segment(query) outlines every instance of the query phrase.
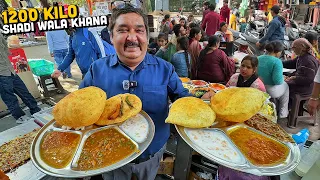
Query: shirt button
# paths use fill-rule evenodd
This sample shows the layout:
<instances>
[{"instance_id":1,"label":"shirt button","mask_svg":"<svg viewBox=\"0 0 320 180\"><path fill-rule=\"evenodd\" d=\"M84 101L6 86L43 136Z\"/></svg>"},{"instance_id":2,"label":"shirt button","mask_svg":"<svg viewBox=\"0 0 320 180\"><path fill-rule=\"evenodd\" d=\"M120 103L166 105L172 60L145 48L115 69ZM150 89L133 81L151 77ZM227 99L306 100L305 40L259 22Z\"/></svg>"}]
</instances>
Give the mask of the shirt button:
<instances>
[{"instance_id":1,"label":"shirt button","mask_svg":"<svg viewBox=\"0 0 320 180\"><path fill-rule=\"evenodd\" d=\"M134 92L134 89L131 89L131 92Z\"/></svg>"}]
</instances>

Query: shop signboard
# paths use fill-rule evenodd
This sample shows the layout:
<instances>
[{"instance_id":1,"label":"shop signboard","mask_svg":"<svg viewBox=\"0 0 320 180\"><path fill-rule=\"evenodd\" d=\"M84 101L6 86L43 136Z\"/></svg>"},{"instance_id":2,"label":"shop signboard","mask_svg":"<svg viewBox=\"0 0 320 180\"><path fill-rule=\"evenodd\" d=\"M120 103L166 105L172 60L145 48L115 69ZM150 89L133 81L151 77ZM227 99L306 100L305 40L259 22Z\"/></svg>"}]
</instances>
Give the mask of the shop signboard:
<instances>
[{"instance_id":1,"label":"shop signboard","mask_svg":"<svg viewBox=\"0 0 320 180\"><path fill-rule=\"evenodd\" d=\"M95 3L96 11L97 15L104 15L109 14L108 6L108 2L97 2Z\"/></svg>"}]
</instances>

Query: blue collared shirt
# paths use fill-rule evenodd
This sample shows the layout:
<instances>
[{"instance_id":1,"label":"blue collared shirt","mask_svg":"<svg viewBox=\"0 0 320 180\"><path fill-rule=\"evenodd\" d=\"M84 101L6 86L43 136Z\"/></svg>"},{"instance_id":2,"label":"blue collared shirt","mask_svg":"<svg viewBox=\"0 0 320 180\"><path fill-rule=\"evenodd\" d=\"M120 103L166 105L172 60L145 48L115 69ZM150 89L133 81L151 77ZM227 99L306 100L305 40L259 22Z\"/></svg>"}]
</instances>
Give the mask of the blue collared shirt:
<instances>
[{"instance_id":1,"label":"blue collared shirt","mask_svg":"<svg viewBox=\"0 0 320 180\"><path fill-rule=\"evenodd\" d=\"M188 90L183 87L182 83L171 64L157 57L147 53L144 59L137 68L133 71L119 61L117 55L113 55L102 58L94 62L85 76L84 79L80 85L80 88L91 86L95 86L101 88L107 93L107 97L109 98L118 94L129 93L137 95L142 101L142 109L151 117L154 122L156 131L153 141L145 152L141 156L142 159L157 152L162 148L169 138L170 132L170 125L165 123L165 119L167 118L169 109L168 104L168 96L173 101L178 98L182 97L189 96ZM135 81L137 82L137 87L124 90L122 83L124 80Z\"/></svg>"}]
</instances>

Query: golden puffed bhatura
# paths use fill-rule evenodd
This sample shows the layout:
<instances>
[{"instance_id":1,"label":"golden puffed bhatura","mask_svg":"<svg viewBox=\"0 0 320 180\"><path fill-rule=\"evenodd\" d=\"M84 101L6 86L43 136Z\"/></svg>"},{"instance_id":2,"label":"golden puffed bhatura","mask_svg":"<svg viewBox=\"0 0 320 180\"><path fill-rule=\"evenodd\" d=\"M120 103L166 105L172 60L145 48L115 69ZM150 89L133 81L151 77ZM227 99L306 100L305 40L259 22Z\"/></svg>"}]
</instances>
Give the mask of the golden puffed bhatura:
<instances>
[{"instance_id":1,"label":"golden puffed bhatura","mask_svg":"<svg viewBox=\"0 0 320 180\"><path fill-rule=\"evenodd\" d=\"M212 125L216 118L215 112L211 109L209 105L204 102L203 100L193 97L185 97L177 100L173 103L169 112L169 116L167 118L165 122L182 126L190 128L201 128L208 127Z\"/></svg>"},{"instance_id":2,"label":"golden puffed bhatura","mask_svg":"<svg viewBox=\"0 0 320 180\"><path fill-rule=\"evenodd\" d=\"M96 87L91 86L73 92L68 95L58 102L55 106L52 112L55 120L59 125L71 127L73 128L77 128L91 125L98 121L99 118L103 112L107 96L105 92L101 89Z\"/></svg>"},{"instance_id":3,"label":"golden puffed bhatura","mask_svg":"<svg viewBox=\"0 0 320 180\"><path fill-rule=\"evenodd\" d=\"M102 126L103 125L107 125L119 123L123 122L128 119L138 114L142 109L142 103L139 97L133 94L120 94L115 96L114 96L106 100L104 110L98 121L95 124Z\"/></svg>"},{"instance_id":4,"label":"golden puffed bhatura","mask_svg":"<svg viewBox=\"0 0 320 180\"><path fill-rule=\"evenodd\" d=\"M263 92L257 89L253 88L229 88L216 93L211 99L211 106L213 110L217 115L217 119L226 121L237 122L243 122L249 119L257 113L262 107L266 99Z\"/></svg>"}]
</instances>

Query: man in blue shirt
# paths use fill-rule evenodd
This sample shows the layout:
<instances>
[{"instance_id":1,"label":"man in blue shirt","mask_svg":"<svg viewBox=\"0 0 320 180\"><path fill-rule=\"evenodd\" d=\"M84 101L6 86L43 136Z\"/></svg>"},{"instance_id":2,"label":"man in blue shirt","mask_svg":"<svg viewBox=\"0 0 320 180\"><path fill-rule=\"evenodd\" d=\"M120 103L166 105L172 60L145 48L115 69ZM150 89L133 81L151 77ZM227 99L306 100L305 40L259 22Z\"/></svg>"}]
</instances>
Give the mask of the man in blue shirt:
<instances>
[{"instance_id":1,"label":"man in blue shirt","mask_svg":"<svg viewBox=\"0 0 320 180\"><path fill-rule=\"evenodd\" d=\"M95 86L104 90L109 98L118 94L129 93L137 95L142 101L143 106L142 109L147 112L149 116L153 119L156 129L155 135L151 144L143 154L132 163L108 173L103 174L104 179L130 180L133 174L139 179L148 180L154 180L158 170L160 160L165 149L165 145L170 135L170 126L164 122L168 114L168 95L172 101L178 98L188 96L188 90L183 87L181 82L172 65L161 59L147 53L148 43L148 28L147 19L141 10L130 7L125 7L122 9L117 9L113 11L110 29L111 35L111 40L114 45L117 54L105 57L98 60L93 63L85 76L83 81L80 85L80 88L91 86ZM131 85L128 89L122 84L129 81Z\"/></svg>"},{"instance_id":2,"label":"man in blue shirt","mask_svg":"<svg viewBox=\"0 0 320 180\"><path fill-rule=\"evenodd\" d=\"M52 58L53 56L58 67L62 63L68 52L68 47L69 37L66 31L64 30L55 30L53 31L47 31L46 33L46 37L48 45L49 52ZM65 70L63 74L63 76L65 79L67 75L69 79L70 78L72 77L70 66L68 66Z\"/></svg>"},{"instance_id":3,"label":"man in blue shirt","mask_svg":"<svg viewBox=\"0 0 320 180\"><path fill-rule=\"evenodd\" d=\"M77 28L70 34L69 41L69 46L68 53L61 64L59 65L57 69L52 75L52 77L57 78L61 75L61 71L62 73L73 61L75 58L83 76L86 74L91 64L96 60L102 57L102 54L99 46L93 34L86 28Z\"/></svg>"},{"instance_id":4,"label":"man in blue shirt","mask_svg":"<svg viewBox=\"0 0 320 180\"><path fill-rule=\"evenodd\" d=\"M273 19L269 24L268 29L264 37L258 42L255 44L259 47L264 45L269 42L277 40L282 42L284 41L285 27L286 21L283 17L279 16L278 15L280 11L280 7L276 5L271 8L271 13L274 18Z\"/></svg>"}]
</instances>

